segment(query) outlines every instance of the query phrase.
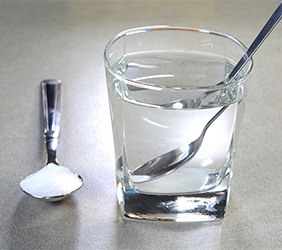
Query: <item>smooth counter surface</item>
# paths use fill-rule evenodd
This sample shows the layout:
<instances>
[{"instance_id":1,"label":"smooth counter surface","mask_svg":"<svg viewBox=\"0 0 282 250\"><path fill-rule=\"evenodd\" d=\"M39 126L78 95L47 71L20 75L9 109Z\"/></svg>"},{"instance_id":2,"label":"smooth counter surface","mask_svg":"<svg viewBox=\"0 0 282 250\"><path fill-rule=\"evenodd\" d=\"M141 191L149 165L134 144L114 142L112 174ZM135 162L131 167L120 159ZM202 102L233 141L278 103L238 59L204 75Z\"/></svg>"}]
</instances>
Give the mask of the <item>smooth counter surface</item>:
<instances>
[{"instance_id":1,"label":"smooth counter surface","mask_svg":"<svg viewBox=\"0 0 282 250\"><path fill-rule=\"evenodd\" d=\"M254 57L255 67L250 82L246 109L236 156L229 208L224 220L216 223L187 223L124 221L120 218L116 203L114 154L103 60L103 49L108 40L121 30L139 26L166 24L209 29L231 34L239 39L248 46L260 30L280 1L265 0L235 1L188 1L39 1L0 1L0 194L0 249L272 249L280 249L282 240L282 157L282 124L282 76L281 72L282 58L282 23L280 23ZM61 134L58 154L60 163L81 174L85 180L85 185L68 199L58 203L47 203L24 194L20 189L19 182L28 175L44 166L46 157L42 127L42 110L39 82L49 78L57 78L63 80L61 118Z\"/></svg>"}]
</instances>

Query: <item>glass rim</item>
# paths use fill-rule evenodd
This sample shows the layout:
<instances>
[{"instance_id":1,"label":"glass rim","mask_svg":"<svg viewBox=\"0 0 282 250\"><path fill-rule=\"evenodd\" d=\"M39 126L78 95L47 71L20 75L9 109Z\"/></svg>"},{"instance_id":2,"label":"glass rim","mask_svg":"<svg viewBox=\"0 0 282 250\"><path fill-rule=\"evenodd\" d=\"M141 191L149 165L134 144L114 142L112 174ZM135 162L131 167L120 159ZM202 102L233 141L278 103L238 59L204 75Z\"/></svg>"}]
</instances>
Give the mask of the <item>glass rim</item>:
<instances>
[{"instance_id":1,"label":"glass rim","mask_svg":"<svg viewBox=\"0 0 282 250\"><path fill-rule=\"evenodd\" d=\"M228 39L230 41L236 44L241 48L244 53L249 49L239 40L231 35L216 31L206 29L186 27L181 26L159 25L154 25L152 26L146 26L133 28L124 30L115 35L106 45L103 53L104 57L104 62L106 67L110 72L113 75L118 79L127 83L133 86L145 88L155 90L167 89L178 90L182 89L189 90L219 90L238 85L243 82L249 77L252 72L254 63L253 58L249 58L249 66L246 72L237 80L233 80L227 84L223 85L218 83L214 85L210 86L183 86L185 87L167 86L159 85L132 79L119 74L114 70L110 63L109 50L114 43L119 39L123 37L140 33L144 33L156 31L172 31L174 30L179 31L196 32L200 33L213 35ZM238 57L238 62L240 59Z\"/></svg>"}]
</instances>

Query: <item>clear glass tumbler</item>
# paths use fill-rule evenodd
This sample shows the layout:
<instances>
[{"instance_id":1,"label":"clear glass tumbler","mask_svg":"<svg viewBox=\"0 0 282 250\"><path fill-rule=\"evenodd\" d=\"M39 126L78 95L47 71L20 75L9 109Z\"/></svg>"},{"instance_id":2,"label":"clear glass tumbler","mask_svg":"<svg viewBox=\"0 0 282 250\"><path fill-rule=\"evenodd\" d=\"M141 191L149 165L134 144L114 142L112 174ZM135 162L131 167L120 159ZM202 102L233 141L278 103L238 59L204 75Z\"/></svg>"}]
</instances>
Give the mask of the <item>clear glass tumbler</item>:
<instances>
[{"instance_id":1,"label":"clear glass tumbler","mask_svg":"<svg viewBox=\"0 0 282 250\"><path fill-rule=\"evenodd\" d=\"M164 26L153 26L132 29L124 31L115 36L105 47L104 56L113 132L115 150L117 185L118 200L123 215L128 218L152 220L195 221L217 220L223 218L226 211L230 189L231 171L239 126L243 116L247 86L247 80L252 71L253 63L251 59L234 80L227 84L220 84L228 75L247 49L239 40L228 35L212 31L191 28ZM213 119L222 107L227 107L217 118ZM206 130L202 141L197 140L204 129ZM190 151L197 149L191 156Z\"/></svg>"}]
</instances>

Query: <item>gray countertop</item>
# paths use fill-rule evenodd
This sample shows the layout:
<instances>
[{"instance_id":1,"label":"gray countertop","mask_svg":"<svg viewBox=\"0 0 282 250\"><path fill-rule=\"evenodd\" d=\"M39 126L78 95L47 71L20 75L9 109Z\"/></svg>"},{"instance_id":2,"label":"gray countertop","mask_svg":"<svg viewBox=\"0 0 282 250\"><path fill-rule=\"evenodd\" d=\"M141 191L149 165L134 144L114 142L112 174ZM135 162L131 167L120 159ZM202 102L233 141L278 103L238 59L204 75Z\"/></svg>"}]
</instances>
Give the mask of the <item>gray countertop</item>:
<instances>
[{"instance_id":1,"label":"gray countertop","mask_svg":"<svg viewBox=\"0 0 282 250\"><path fill-rule=\"evenodd\" d=\"M231 34L249 45L280 1L265 0L227 1L129 1L39 1L0 1L0 10L0 194L0 249L179 249L279 249L282 241L282 181L282 145L281 123L282 119L282 78L281 74L282 56L282 22L276 29L255 56L255 67L249 86L248 101L236 156L229 208L224 221L213 223L186 223L123 221L119 215L116 201L114 155L103 61L103 49L108 40L119 31L133 27L157 24L168 24L209 29ZM42 167L45 162L45 148L42 135L41 101L39 83L45 78L60 78L63 82L63 94L61 124L61 137L58 154L60 162L81 174L85 180L85 185L69 198L59 203L47 203L28 196L19 189L21 179Z\"/></svg>"}]
</instances>

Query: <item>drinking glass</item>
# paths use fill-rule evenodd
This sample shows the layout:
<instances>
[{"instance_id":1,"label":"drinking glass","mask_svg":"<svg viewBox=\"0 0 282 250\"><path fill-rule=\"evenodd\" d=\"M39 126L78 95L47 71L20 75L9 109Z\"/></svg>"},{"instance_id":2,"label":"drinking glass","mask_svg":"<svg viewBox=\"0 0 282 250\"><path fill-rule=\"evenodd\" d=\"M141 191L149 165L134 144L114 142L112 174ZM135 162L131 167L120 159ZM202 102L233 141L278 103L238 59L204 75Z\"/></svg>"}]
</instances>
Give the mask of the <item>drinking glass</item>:
<instances>
[{"instance_id":1,"label":"drinking glass","mask_svg":"<svg viewBox=\"0 0 282 250\"><path fill-rule=\"evenodd\" d=\"M222 219L226 211L229 197L234 155L240 125L244 111L247 86L247 81L252 71L254 61L250 60L234 80L229 83L219 85L229 74L238 60L242 57L246 50L245 46L234 37L218 32L200 29L182 27L162 26L151 26L131 29L121 32L109 41L105 48L104 57L115 151L117 186L117 195L122 215L126 218L149 220L196 221L210 221ZM134 174L136 169L152 160L162 161L165 168L166 160L161 156L170 151L189 144L198 138L206 125L223 106L227 106L226 110L209 125L199 149L190 160L177 166L173 171L161 175L156 178L140 174Z\"/></svg>"}]
</instances>

